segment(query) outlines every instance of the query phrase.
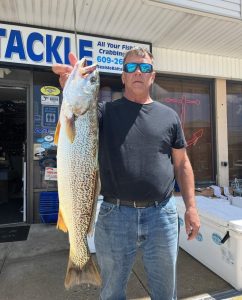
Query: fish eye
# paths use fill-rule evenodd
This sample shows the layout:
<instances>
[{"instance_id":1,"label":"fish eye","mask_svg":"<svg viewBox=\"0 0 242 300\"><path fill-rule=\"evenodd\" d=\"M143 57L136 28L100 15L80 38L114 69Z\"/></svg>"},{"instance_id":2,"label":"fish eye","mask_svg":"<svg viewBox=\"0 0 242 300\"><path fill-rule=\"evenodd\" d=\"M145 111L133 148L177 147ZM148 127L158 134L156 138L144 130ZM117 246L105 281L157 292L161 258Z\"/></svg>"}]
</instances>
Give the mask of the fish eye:
<instances>
[{"instance_id":1,"label":"fish eye","mask_svg":"<svg viewBox=\"0 0 242 300\"><path fill-rule=\"evenodd\" d=\"M93 84L94 83L96 83L96 78L94 76L90 78L90 82Z\"/></svg>"}]
</instances>

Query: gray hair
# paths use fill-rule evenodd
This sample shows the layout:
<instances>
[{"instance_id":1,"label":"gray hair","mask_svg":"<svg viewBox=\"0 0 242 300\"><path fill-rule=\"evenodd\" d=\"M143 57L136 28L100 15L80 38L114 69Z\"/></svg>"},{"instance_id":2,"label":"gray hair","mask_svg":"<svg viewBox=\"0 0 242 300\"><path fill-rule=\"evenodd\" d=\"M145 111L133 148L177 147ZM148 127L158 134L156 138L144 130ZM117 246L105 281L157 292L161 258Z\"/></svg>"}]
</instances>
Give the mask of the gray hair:
<instances>
[{"instance_id":1,"label":"gray hair","mask_svg":"<svg viewBox=\"0 0 242 300\"><path fill-rule=\"evenodd\" d=\"M125 62L128 56L133 55L139 56L141 57L145 57L147 55L151 58L152 62L153 65L153 62L154 58L152 54L149 50L148 50L144 48L140 47L135 47L129 50L124 53L123 64L125 64Z\"/></svg>"}]
</instances>

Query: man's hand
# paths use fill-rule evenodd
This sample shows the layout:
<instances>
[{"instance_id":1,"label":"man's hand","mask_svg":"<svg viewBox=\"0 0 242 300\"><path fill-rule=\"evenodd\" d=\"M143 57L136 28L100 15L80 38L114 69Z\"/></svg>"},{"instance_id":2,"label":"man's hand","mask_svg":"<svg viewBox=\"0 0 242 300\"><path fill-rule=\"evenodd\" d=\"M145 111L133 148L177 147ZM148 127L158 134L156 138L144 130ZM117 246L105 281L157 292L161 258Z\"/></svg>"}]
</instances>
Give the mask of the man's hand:
<instances>
[{"instance_id":1,"label":"man's hand","mask_svg":"<svg viewBox=\"0 0 242 300\"><path fill-rule=\"evenodd\" d=\"M64 88L65 84L77 61L77 59L75 55L71 52L70 51L68 58L69 56L69 59L71 66L70 65L60 64L55 64L52 66L52 70L55 74L59 75L59 81L62 88Z\"/></svg>"},{"instance_id":2,"label":"man's hand","mask_svg":"<svg viewBox=\"0 0 242 300\"><path fill-rule=\"evenodd\" d=\"M55 64L52 66L52 70L55 74L59 75L59 81L62 88L64 88L66 82L75 65L77 62L78 61L76 56L71 52L69 54L69 60L71 65L59 64ZM95 70L97 66L97 64L95 64L88 66L84 66L82 69L82 73L80 73L80 76L85 77L87 76Z\"/></svg>"},{"instance_id":3,"label":"man's hand","mask_svg":"<svg viewBox=\"0 0 242 300\"><path fill-rule=\"evenodd\" d=\"M188 240L192 240L193 239L197 236L200 226L200 221L197 210L195 207L190 207L186 210L184 219L185 221L186 232L188 236Z\"/></svg>"}]
</instances>

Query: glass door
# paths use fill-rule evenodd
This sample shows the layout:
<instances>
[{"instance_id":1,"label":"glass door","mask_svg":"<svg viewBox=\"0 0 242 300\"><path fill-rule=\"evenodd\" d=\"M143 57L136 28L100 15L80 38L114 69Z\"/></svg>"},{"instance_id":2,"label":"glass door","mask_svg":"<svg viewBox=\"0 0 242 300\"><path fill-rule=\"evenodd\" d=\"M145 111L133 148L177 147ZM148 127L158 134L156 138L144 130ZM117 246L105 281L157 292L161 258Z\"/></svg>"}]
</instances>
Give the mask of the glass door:
<instances>
[{"instance_id":1,"label":"glass door","mask_svg":"<svg viewBox=\"0 0 242 300\"><path fill-rule=\"evenodd\" d=\"M0 225L5 224L18 223L26 221L26 150L27 111L27 87L0 85Z\"/></svg>"}]
</instances>

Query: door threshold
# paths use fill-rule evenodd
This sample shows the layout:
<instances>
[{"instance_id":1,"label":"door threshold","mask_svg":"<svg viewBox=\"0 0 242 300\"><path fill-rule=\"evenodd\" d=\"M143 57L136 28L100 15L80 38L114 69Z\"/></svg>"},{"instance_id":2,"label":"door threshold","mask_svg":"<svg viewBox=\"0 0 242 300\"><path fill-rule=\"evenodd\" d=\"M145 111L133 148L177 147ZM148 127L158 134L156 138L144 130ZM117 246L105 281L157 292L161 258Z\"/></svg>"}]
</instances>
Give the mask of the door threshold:
<instances>
[{"instance_id":1,"label":"door threshold","mask_svg":"<svg viewBox=\"0 0 242 300\"><path fill-rule=\"evenodd\" d=\"M10 227L25 226L29 226L31 225L26 222L18 222L16 223L10 223L4 224L0 224L0 228L3 227Z\"/></svg>"}]
</instances>

